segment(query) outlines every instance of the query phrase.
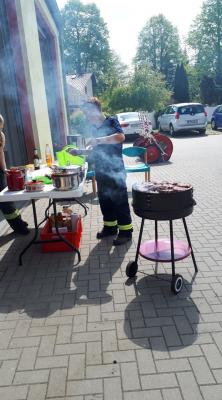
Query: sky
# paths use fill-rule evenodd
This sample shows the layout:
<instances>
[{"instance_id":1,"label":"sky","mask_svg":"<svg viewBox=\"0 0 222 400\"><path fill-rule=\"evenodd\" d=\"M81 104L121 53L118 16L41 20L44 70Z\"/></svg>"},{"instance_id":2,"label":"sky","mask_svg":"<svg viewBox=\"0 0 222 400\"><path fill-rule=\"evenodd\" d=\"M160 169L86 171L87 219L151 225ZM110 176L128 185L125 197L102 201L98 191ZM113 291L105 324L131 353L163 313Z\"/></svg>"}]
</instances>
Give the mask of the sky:
<instances>
[{"instance_id":1,"label":"sky","mask_svg":"<svg viewBox=\"0 0 222 400\"><path fill-rule=\"evenodd\" d=\"M121 58L124 63L129 65L136 53L138 39L138 35L145 25L148 19L155 15L162 13L173 25L177 27L182 41L188 33L191 23L200 12L203 0L152 0L81 0L81 2L85 4L94 2L100 10L102 16L108 27L110 38L110 46ZM68 0L57 0L57 3L60 9L61 9Z\"/></svg>"}]
</instances>

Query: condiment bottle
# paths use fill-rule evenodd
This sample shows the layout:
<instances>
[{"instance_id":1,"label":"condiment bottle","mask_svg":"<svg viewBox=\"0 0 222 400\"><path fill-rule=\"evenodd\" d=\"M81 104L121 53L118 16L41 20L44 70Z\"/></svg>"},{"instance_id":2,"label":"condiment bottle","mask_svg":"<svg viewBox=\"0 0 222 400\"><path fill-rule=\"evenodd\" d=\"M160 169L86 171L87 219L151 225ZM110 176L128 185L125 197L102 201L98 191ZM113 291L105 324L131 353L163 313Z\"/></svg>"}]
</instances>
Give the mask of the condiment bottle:
<instances>
[{"instance_id":1,"label":"condiment bottle","mask_svg":"<svg viewBox=\"0 0 222 400\"><path fill-rule=\"evenodd\" d=\"M49 144L46 144L45 153L46 163L49 168L52 164L52 154L50 149Z\"/></svg>"},{"instance_id":2,"label":"condiment bottle","mask_svg":"<svg viewBox=\"0 0 222 400\"><path fill-rule=\"evenodd\" d=\"M34 169L36 170L40 169L40 160L38 154L38 150L36 149L34 149L34 158L33 156Z\"/></svg>"}]
</instances>

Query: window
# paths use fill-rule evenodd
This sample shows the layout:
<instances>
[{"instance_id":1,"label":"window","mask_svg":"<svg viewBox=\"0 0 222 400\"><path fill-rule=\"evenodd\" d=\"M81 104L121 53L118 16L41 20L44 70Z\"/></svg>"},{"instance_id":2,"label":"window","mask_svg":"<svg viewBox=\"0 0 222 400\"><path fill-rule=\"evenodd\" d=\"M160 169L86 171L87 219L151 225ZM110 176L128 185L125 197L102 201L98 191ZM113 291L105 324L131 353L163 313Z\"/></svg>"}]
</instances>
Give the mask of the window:
<instances>
[{"instance_id":1,"label":"window","mask_svg":"<svg viewBox=\"0 0 222 400\"><path fill-rule=\"evenodd\" d=\"M169 112L167 113L171 114L174 114L175 112L175 111L174 107L169 107Z\"/></svg>"},{"instance_id":2,"label":"window","mask_svg":"<svg viewBox=\"0 0 222 400\"><path fill-rule=\"evenodd\" d=\"M204 107L201 105L189 105L191 106L187 106L179 107L178 111L180 115L193 115L201 113L204 113Z\"/></svg>"},{"instance_id":3,"label":"window","mask_svg":"<svg viewBox=\"0 0 222 400\"><path fill-rule=\"evenodd\" d=\"M216 110L217 113L222 113L222 106L219 106Z\"/></svg>"},{"instance_id":4,"label":"window","mask_svg":"<svg viewBox=\"0 0 222 400\"><path fill-rule=\"evenodd\" d=\"M164 114L168 114L166 115L170 114L170 107L167 107L164 112Z\"/></svg>"}]
</instances>

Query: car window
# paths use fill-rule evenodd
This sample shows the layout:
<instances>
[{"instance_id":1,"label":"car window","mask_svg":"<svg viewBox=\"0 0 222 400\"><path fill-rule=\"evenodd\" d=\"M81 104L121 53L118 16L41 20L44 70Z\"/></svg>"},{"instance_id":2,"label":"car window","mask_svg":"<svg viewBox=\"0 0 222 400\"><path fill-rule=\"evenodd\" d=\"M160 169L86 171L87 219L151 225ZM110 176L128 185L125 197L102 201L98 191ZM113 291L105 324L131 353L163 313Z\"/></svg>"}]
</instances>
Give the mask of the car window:
<instances>
[{"instance_id":1,"label":"car window","mask_svg":"<svg viewBox=\"0 0 222 400\"><path fill-rule=\"evenodd\" d=\"M164 114L170 114L170 113L169 110L170 112L170 107L167 107L164 112Z\"/></svg>"},{"instance_id":2,"label":"car window","mask_svg":"<svg viewBox=\"0 0 222 400\"><path fill-rule=\"evenodd\" d=\"M203 105L196 105L192 106L193 111L195 111L195 113L204 113L205 111Z\"/></svg>"},{"instance_id":3,"label":"car window","mask_svg":"<svg viewBox=\"0 0 222 400\"><path fill-rule=\"evenodd\" d=\"M174 114L175 112L175 111L174 107L170 106L172 107L169 107L169 114Z\"/></svg>"},{"instance_id":4,"label":"car window","mask_svg":"<svg viewBox=\"0 0 222 400\"><path fill-rule=\"evenodd\" d=\"M219 106L216 110L217 113L222 113L222 106Z\"/></svg>"},{"instance_id":5,"label":"car window","mask_svg":"<svg viewBox=\"0 0 222 400\"><path fill-rule=\"evenodd\" d=\"M204 107L201 105L192 105L188 106L183 106L178 108L178 111L180 115L192 115L200 113L204 113Z\"/></svg>"}]
</instances>

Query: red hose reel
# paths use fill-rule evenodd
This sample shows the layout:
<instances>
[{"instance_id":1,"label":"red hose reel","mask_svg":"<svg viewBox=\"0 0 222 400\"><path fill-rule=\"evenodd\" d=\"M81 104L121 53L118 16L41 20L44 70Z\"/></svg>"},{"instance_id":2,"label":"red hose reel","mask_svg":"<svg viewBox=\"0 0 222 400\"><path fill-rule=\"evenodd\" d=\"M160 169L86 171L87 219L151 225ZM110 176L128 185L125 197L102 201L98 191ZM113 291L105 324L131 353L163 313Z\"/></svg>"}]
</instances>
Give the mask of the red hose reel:
<instances>
[{"instance_id":1,"label":"red hose reel","mask_svg":"<svg viewBox=\"0 0 222 400\"><path fill-rule=\"evenodd\" d=\"M141 136L134 142L134 146L144 147L147 148L147 162L150 163L161 162L168 161L170 158L172 154L173 150L173 144L169 137L165 136L165 135L158 132L159 133L152 133L152 135L148 138Z\"/></svg>"}]
</instances>

